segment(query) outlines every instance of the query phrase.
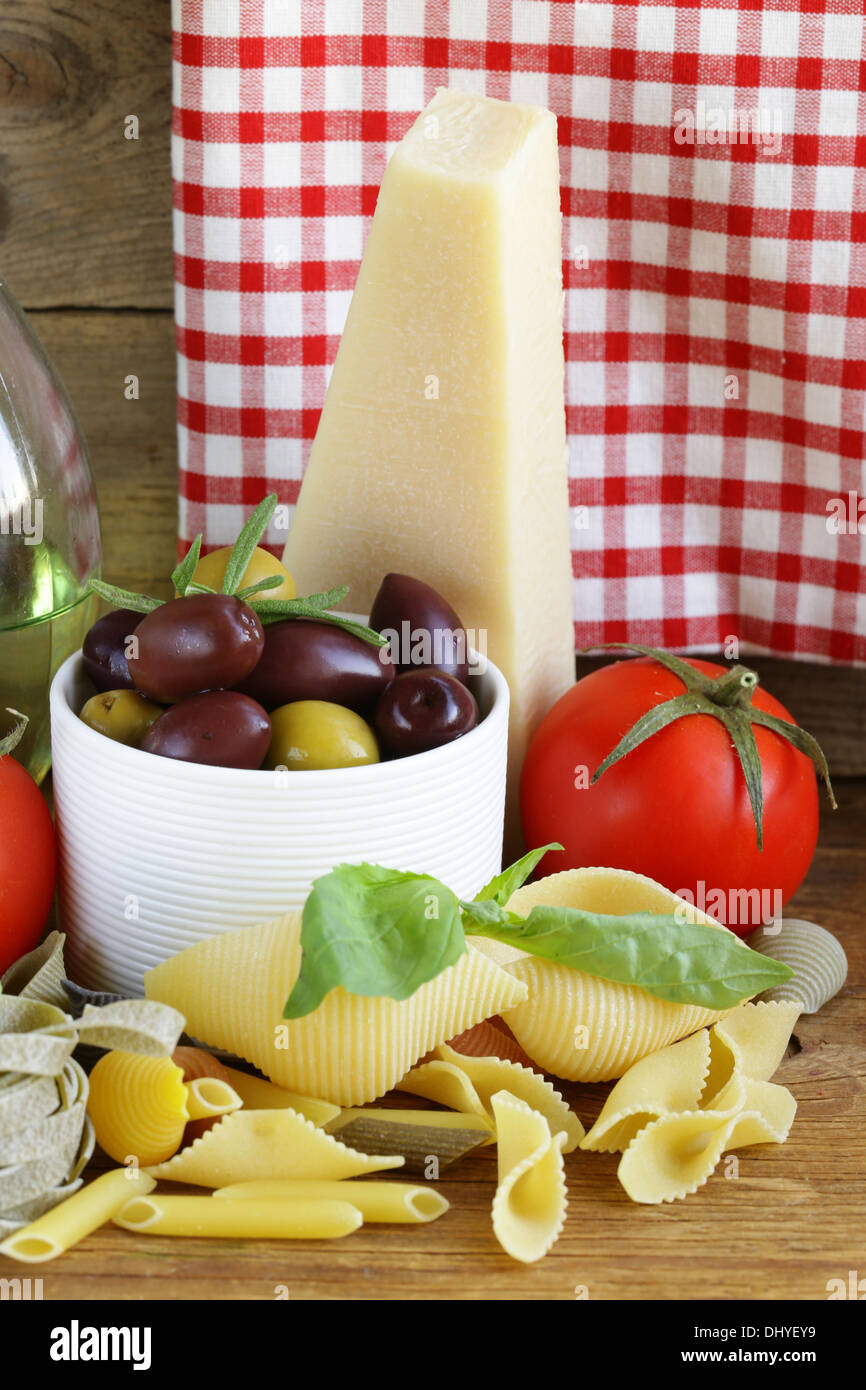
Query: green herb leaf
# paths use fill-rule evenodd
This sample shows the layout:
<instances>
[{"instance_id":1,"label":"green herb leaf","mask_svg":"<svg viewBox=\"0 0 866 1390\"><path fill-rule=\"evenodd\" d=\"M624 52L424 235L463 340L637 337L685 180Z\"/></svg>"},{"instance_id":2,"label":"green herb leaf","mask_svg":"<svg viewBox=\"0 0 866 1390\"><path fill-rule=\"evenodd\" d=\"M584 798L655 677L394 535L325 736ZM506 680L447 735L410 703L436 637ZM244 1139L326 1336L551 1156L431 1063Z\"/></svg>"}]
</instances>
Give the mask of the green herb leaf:
<instances>
[{"instance_id":1,"label":"green herb leaf","mask_svg":"<svg viewBox=\"0 0 866 1390\"><path fill-rule=\"evenodd\" d=\"M253 554L265 532L278 503L278 496L274 493L266 497L254 510L239 534L235 542L225 570L222 588L222 593L226 595L234 594L242 580Z\"/></svg>"},{"instance_id":2,"label":"green herb leaf","mask_svg":"<svg viewBox=\"0 0 866 1390\"><path fill-rule=\"evenodd\" d=\"M259 592L276 588L283 584L285 581L283 577L279 575L272 575L264 578L251 585L245 587L236 591L234 596L240 600L246 600L253 595Z\"/></svg>"},{"instance_id":3,"label":"green herb leaf","mask_svg":"<svg viewBox=\"0 0 866 1390\"><path fill-rule=\"evenodd\" d=\"M791 968L746 947L733 933L699 922L680 921L676 915L642 913L613 916L560 907L536 906L524 920L502 910L497 922L487 902L484 920L473 920L477 905L469 905L473 915L464 910L463 923L467 935L484 935L527 952L613 982L635 986L670 1002L697 1005L716 1010L726 1009L791 977Z\"/></svg>"},{"instance_id":4,"label":"green herb leaf","mask_svg":"<svg viewBox=\"0 0 866 1390\"><path fill-rule=\"evenodd\" d=\"M355 995L388 997L402 1001L459 959L467 949L455 895L435 878L364 864L357 866L343 864L315 882L303 910L301 944L303 952L301 972L284 1010L284 1018L297 1019L314 1011L331 990L339 985Z\"/></svg>"},{"instance_id":5,"label":"green herb leaf","mask_svg":"<svg viewBox=\"0 0 866 1390\"><path fill-rule=\"evenodd\" d=\"M14 717L16 722L8 733L0 739L0 760L13 752L22 739L30 722L29 717L25 714L11 707L6 707L5 713Z\"/></svg>"},{"instance_id":6,"label":"green herb leaf","mask_svg":"<svg viewBox=\"0 0 866 1390\"><path fill-rule=\"evenodd\" d=\"M551 851L561 851L565 848L558 842L554 842L530 851L491 880L474 899L475 905L490 899L504 906L514 892L523 885L545 854Z\"/></svg>"},{"instance_id":7,"label":"green herb leaf","mask_svg":"<svg viewBox=\"0 0 866 1390\"><path fill-rule=\"evenodd\" d=\"M186 555L172 573L171 579L177 593L181 596L185 595L190 584L200 557L202 541L201 532L194 541Z\"/></svg>"},{"instance_id":8,"label":"green herb leaf","mask_svg":"<svg viewBox=\"0 0 866 1390\"><path fill-rule=\"evenodd\" d=\"M97 579L90 579L90 588L101 597L116 607L128 609L146 614L151 612L162 605L162 601L109 584Z\"/></svg>"},{"instance_id":9,"label":"green herb leaf","mask_svg":"<svg viewBox=\"0 0 866 1390\"><path fill-rule=\"evenodd\" d=\"M288 602L302 602L313 608L325 610L332 608L349 594L349 586L339 586L330 590L298 598Z\"/></svg>"},{"instance_id":10,"label":"green herb leaf","mask_svg":"<svg viewBox=\"0 0 866 1390\"><path fill-rule=\"evenodd\" d=\"M385 647L388 640L369 627L329 611L321 605L320 601L332 595L314 595L307 598L297 598L289 600L253 600L251 604L265 626L287 619L305 617L340 627L374 646ZM330 591L340 596L333 601L338 602L348 591L348 589Z\"/></svg>"}]
</instances>

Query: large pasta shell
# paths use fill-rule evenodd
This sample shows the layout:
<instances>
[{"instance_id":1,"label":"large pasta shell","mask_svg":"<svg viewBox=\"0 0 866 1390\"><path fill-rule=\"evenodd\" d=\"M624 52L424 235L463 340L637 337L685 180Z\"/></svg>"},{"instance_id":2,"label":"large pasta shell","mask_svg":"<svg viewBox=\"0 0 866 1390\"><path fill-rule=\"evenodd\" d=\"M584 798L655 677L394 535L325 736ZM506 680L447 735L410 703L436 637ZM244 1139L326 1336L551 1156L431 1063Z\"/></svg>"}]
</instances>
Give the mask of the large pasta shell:
<instances>
[{"instance_id":1,"label":"large pasta shell","mask_svg":"<svg viewBox=\"0 0 866 1390\"><path fill-rule=\"evenodd\" d=\"M479 937L472 943L528 987L528 998L502 1014L520 1044L537 1065L556 1076L575 1081L598 1082L620 1077L634 1062L711 1023L727 1012L664 1001L639 988L610 982ZM670 913L684 901L649 878L631 872L602 868L584 868L555 874L520 888L509 901L509 909L526 916L536 904L566 906L604 914L623 915L635 912ZM695 908L694 919L727 930Z\"/></svg>"},{"instance_id":2,"label":"large pasta shell","mask_svg":"<svg viewBox=\"0 0 866 1390\"><path fill-rule=\"evenodd\" d=\"M230 1051L259 1067L277 1085L347 1106L362 1104L384 1094L429 1050L485 1018L514 1006L526 997L527 986L477 952L470 951L404 1001L351 995L341 988L333 989L311 1015L286 1022L281 1014L301 968L301 914L296 912L259 926L234 930L193 945L145 975L146 996L172 1004L184 1013L188 1033L205 1044Z\"/></svg>"}]
</instances>

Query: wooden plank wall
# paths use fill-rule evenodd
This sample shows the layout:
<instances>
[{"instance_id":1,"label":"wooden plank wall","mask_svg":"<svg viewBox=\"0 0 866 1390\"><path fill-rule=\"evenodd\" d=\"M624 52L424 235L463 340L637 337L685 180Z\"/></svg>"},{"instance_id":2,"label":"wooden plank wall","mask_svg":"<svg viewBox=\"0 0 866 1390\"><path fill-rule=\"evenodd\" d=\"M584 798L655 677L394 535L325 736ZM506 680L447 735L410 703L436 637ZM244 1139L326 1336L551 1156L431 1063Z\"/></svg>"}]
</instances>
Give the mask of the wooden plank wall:
<instances>
[{"instance_id":1,"label":"wooden plank wall","mask_svg":"<svg viewBox=\"0 0 866 1390\"><path fill-rule=\"evenodd\" d=\"M102 506L107 575L115 582L154 589L173 564L176 503L170 160L170 1L80 0L64 9L45 0L4 0L0 21L0 269L30 317L69 388L89 443ZM762 680L823 743L836 776L866 775L866 672L758 659ZM140 399L125 400L123 379L133 373L140 379ZM138 117L139 139L125 138L126 117ZM580 670L599 663L581 661Z\"/></svg>"}]
</instances>

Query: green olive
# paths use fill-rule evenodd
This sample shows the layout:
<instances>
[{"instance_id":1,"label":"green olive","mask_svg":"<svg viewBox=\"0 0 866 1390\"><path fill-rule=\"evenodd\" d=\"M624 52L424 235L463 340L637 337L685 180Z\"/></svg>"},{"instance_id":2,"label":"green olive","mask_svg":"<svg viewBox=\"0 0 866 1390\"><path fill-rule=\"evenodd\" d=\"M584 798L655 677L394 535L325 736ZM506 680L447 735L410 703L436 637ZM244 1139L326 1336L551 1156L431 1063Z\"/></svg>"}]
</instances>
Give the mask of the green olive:
<instances>
[{"instance_id":1,"label":"green olive","mask_svg":"<svg viewBox=\"0 0 866 1390\"><path fill-rule=\"evenodd\" d=\"M80 718L89 726L110 739L131 746L138 746L149 728L163 713L163 708L136 691L127 689L99 693L86 702L81 711Z\"/></svg>"},{"instance_id":2,"label":"green olive","mask_svg":"<svg viewBox=\"0 0 866 1390\"><path fill-rule=\"evenodd\" d=\"M372 729L357 713L341 705L325 701L307 700L289 703L271 712L272 739L265 767L272 769L283 767L293 770L321 770L376 763L380 761L377 741Z\"/></svg>"}]
</instances>

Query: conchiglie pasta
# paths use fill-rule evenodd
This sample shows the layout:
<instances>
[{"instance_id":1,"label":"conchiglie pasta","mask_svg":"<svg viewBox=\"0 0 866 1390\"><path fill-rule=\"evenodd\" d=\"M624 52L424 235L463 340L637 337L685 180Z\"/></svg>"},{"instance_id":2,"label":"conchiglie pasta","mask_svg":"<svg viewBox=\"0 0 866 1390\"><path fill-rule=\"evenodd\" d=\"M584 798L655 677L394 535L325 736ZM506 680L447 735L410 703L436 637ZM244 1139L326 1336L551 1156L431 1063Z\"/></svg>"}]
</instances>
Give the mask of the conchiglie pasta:
<instances>
[{"instance_id":1,"label":"conchiglie pasta","mask_svg":"<svg viewBox=\"0 0 866 1390\"><path fill-rule=\"evenodd\" d=\"M133 1155L142 1167L162 1162L172 1156L180 1146L188 1118L187 1093L182 1071L170 1058L146 1056L113 1050L101 1058L91 1072L88 1111L100 1146L114 1160L121 1163Z\"/></svg>"},{"instance_id":2,"label":"conchiglie pasta","mask_svg":"<svg viewBox=\"0 0 866 1390\"><path fill-rule=\"evenodd\" d=\"M204 1042L231 1052L257 1065L275 1084L344 1106L360 1105L384 1094L431 1048L487 1017L518 1004L526 995L526 986L473 950L404 1000L351 995L341 988L333 989L311 1015L286 1022L281 1014L301 968L301 913L292 913L263 925L235 930L199 943L154 968L144 977L147 997L172 1003L185 1014L187 1031Z\"/></svg>"},{"instance_id":3,"label":"conchiglie pasta","mask_svg":"<svg viewBox=\"0 0 866 1390\"><path fill-rule=\"evenodd\" d=\"M574 1081L599 1082L620 1077L635 1061L719 1019L726 1012L664 1001L636 987L610 982L499 944L475 938L476 946L528 987L528 998L503 1014L508 1025L522 1047L539 1067L557 1076ZM524 916L536 905L560 905L614 916L637 912L672 913L684 900L645 876L613 869L591 868L562 872L524 886L513 895L507 907ZM694 920L727 930L694 908Z\"/></svg>"}]
</instances>

